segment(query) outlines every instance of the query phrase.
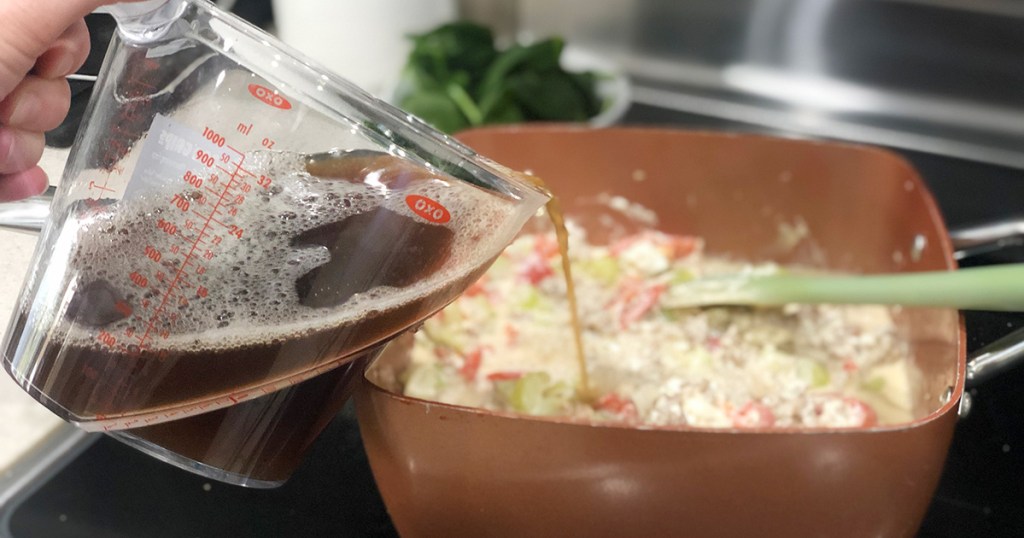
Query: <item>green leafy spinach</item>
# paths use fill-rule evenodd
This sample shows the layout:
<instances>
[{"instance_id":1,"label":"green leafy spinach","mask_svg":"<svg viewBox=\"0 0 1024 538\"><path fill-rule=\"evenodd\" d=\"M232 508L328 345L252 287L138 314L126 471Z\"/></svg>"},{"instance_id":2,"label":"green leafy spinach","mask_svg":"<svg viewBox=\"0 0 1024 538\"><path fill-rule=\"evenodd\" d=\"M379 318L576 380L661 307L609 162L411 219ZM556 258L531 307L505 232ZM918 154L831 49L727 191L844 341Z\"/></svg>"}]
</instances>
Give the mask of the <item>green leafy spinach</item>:
<instances>
[{"instance_id":1,"label":"green leafy spinach","mask_svg":"<svg viewBox=\"0 0 1024 538\"><path fill-rule=\"evenodd\" d=\"M591 72L568 72L559 64L565 42L557 36L526 45L515 44L498 51L491 29L469 22L462 21L443 25L426 33L412 36L413 48L405 65L396 95L398 105L448 134L478 125L532 121L583 122L600 113L603 103L597 92L598 74Z\"/></svg>"}]
</instances>

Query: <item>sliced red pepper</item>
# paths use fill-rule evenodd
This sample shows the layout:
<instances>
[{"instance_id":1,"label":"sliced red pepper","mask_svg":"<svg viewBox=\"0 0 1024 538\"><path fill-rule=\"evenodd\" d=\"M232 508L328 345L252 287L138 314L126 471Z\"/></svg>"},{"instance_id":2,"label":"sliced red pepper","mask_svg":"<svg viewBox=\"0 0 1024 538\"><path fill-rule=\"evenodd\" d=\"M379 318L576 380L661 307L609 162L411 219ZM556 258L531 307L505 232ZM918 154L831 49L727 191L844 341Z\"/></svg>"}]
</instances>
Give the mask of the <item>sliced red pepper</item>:
<instances>
[{"instance_id":1,"label":"sliced red pepper","mask_svg":"<svg viewBox=\"0 0 1024 538\"><path fill-rule=\"evenodd\" d=\"M733 424L736 428L752 429L769 428L773 426L775 422L775 418L773 413L769 407L759 403L751 401L743 405L732 414Z\"/></svg>"},{"instance_id":2,"label":"sliced red pepper","mask_svg":"<svg viewBox=\"0 0 1024 538\"><path fill-rule=\"evenodd\" d=\"M516 327L511 324L506 324L504 328L507 343L510 345L514 345L518 343L519 335L519 331Z\"/></svg>"},{"instance_id":3,"label":"sliced red pepper","mask_svg":"<svg viewBox=\"0 0 1024 538\"><path fill-rule=\"evenodd\" d=\"M465 296L470 297L480 295L486 293L487 289L486 284L487 276L485 275L479 279L469 286L464 293Z\"/></svg>"},{"instance_id":4,"label":"sliced red pepper","mask_svg":"<svg viewBox=\"0 0 1024 538\"><path fill-rule=\"evenodd\" d=\"M535 285L554 274L554 271L551 265L546 259L536 255L531 255L519 266L518 275L532 285Z\"/></svg>"},{"instance_id":5,"label":"sliced red pepper","mask_svg":"<svg viewBox=\"0 0 1024 538\"><path fill-rule=\"evenodd\" d=\"M500 381L517 380L525 374L523 372L513 371L498 371L488 374L486 377L487 380L494 382Z\"/></svg>"},{"instance_id":6,"label":"sliced red pepper","mask_svg":"<svg viewBox=\"0 0 1024 538\"><path fill-rule=\"evenodd\" d=\"M617 393L610 393L601 397L596 403L595 408L600 411L605 411L621 417L629 421L635 421L639 419L639 413L633 401Z\"/></svg>"},{"instance_id":7,"label":"sliced red pepper","mask_svg":"<svg viewBox=\"0 0 1024 538\"><path fill-rule=\"evenodd\" d=\"M878 424L878 419L876 411L869 405L865 402L855 397L844 397L843 401L849 410L862 414L864 418L858 426L861 427L871 427Z\"/></svg>"},{"instance_id":8,"label":"sliced red pepper","mask_svg":"<svg viewBox=\"0 0 1024 538\"><path fill-rule=\"evenodd\" d=\"M542 258L549 259L559 255L560 249L557 238L551 235L538 235L535 237L534 248L534 252L541 256Z\"/></svg>"},{"instance_id":9,"label":"sliced red pepper","mask_svg":"<svg viewBox=\"0 0 1024 538\"><path fill-rule=\"evenodd\" d=\"M635 289L627 289L625 294L621 299L622 305L620 312L619 319L620 327L625 328L644 317L658 302L662 294L667 290L668 286L664 284L656 284L645 288Z\"/></svg>"},{"instance_id":10,"label":"sliced red pepper","mask_svg":"<svg viewBox=\"0 0 1024 538\"><path fill-rule=\"evenodd\" d=\"M473 381L476 377L482 361L484 351L482 347L478 347L467 353L464 357L463 365L458 370L459 374L467 381Z\"/></svg>"},{"instance_id":11,"label":"sliced red pepper","mask_svg":"<svg viewBox=\"0 0 1024 538\"><path fill-rule=\"evenodd\" d=\"M631 235L616 241L609 246L609 252L615 257L617 257L630 248L644 237L644 234L639 234Z\"/></svg>"},{"instance_id":12,"label":"sliced red pepper","mask_svg":"<svg viewBox=\"0 0 1024 538\"><path fill-rule=\"evenodd\" d=\"M700 244L700 239L694 236L676 235L666 235L667 243L670 249L670 258L676 259L688 256L696 250Z\"/></svg>"}]
</instances>

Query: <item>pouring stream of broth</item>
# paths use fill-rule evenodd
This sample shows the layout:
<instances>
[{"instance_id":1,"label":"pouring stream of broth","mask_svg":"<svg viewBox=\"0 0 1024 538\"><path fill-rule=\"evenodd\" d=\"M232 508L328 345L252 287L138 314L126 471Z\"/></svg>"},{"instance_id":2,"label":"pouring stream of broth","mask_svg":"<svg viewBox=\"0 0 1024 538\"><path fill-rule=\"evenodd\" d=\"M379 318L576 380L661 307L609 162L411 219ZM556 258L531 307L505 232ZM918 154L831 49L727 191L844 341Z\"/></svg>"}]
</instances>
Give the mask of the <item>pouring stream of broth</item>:
<instances>
[{"instance_id":1,"label":"pouring stream of broth","mask_svg":"<svg viewBox=\"0 0 1024 538\"><path fill-rule=\"evenodd\" d=\"M581 397L587 399L590 394L590 388L582 337L582 332L574 283L572 276L570 260L568 256L568 231L565 225L564 214L557 198L552 196L546 206L549 217L555 229L561 260L563 274L566 284L567 297L569 304L571 325L572 329L580 378L578 391Z\"/></svg>"},{"instance_id":2,"label":"pouring stream of broth","mask_svg":"<svg viewBox=\"0 0 1024 538\"><path fill-rule=\"evenodd\" d=\"M568 252L568 231L565 224L564 214L558 199L547 186L541 178L530 174L516 173L522 179L546 193L550 197L545 207L555 231L560 254L562 270L566 285L566 291L569 304L571 325L573 334L577 367L579 371L579 385L577 391L579 396L583 399L589 399L591 394L587 366L582 337L582 329L579 317L578 305Z\"/></svg>"}]
</instances>

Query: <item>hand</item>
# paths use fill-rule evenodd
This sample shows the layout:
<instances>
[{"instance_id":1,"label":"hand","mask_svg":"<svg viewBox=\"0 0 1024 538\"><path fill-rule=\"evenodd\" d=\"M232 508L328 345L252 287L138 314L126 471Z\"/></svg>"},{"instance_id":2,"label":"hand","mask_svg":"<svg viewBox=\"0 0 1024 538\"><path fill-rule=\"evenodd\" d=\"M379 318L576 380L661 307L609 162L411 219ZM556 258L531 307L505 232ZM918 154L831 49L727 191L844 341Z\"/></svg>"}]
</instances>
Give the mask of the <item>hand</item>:
<instances>
[{"instance_id":1,"label":"hand","mask_svg":"<svg viewBox=\"0 0 1024 538\"><path fill-rule=\"evenodd\" d=\"M88 56L90 43L84 16L102 5L115 2L111 0L0 0L0 20L4 29L0 33L0 202L20 199L40 193L48 186L47 174L37 165L44 149L44 132L59 126L67 114L70 106L70 88L64 77L78 70Z\"/></svg>"}]
</instances>

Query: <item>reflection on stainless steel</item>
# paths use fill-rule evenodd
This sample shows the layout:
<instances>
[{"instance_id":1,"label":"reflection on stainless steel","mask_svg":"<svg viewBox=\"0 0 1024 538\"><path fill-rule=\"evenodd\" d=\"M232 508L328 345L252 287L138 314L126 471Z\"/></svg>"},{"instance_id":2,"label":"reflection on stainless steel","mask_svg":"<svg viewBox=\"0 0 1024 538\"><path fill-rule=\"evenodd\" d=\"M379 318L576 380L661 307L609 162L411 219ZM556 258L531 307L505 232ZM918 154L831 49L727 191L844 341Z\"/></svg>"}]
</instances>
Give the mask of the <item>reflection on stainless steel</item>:
<instances>
[{"instance_id":1,"label":"reflection on stainless steel","mask_svg":"<svg viewBox=\"0 0 1024 538\"><path fill-rule=\"evenodd\" d=\"M1015 247L1024 246L1024 218L1015 217L958 228L950 231L950 237L955 250L954 257L959 260L995 253L1009 247Z\"/></svg>"},{"instance_id":2,"label":"reflection on stainless steel","mask_svg":"<svg viewBox=\"0 0 1024 538\"><path fill-rule=\"evenodd\" d=\"M617 59L634 78L637 102L794 133L872 143L1024 168L1024 80L1020 76L1019 58L1024 54L1024 3L1014 0L895 0L867 2L848 0L692 0L684 3L665 0L612 0L582 11L573 0L519 0L522 36L558 33L573 43Z\"/></svg>"},{"instance_id":3,"label":"reflection on stainless steel","mask_svg":"<svg viewBox=\"0 0 1024 538\"><path fill-rule=\"evenodd\" d=\"M964 392L961 397L957 412L959 418L964 419L968 417L971 411L973 402L971 394L968 392Z\"/></svg>"},{"instance_id":4,"label":"reflection on stainless steel","mask_svg":"<svg viewBox=\"0 0 1024 538\"><path fill-rule=\"evenodd\" d=\"M765 107L759 104L742 102L710 96L687 94L676 91L647 87L637 84L633 91L634 102L643 104L746 123L811 136L834 138L915 150L987 162L1024 169L1024 154L1018 150L997 148L979 143L967 142L949 138L936 134L926 134L844 120L821 112L782 110Z\"/></svg>"},{"instance_id":5,"label":"reflection on stainless steel","mask_svg":"<svg viewBox=\"0 0 1024 538\"><path fill-rule=\"evenodd\" d=\"M1024 218L1013 218L975 225L951 230L950 234L954 247L958 249L973 247L984 244L1002 241L1019 241L1024 235Z\"/></svg>"},{"instance_id":6,"label":"reflection on stainless steel","mask_svg":"<svg viewBox=\"0 0 1024 538\"><path fill-rule=\"evenodd\" d=\"M64 77L68 80L74 81L91 82L95 82L98 77L97 75L79 74L71 74Z\"/></svg>"},{"instance_id":7,"label":"reflection on stainless steel","mask_svg":"<svg viewBox=\"0 0 1024 538\"><path fill-rule=\"evenodd\" d=\"M899 92L849 82L832 77L815 74L794 74L786 71L747 64L737 64L725 68L723 75L725 84L746 93L762 96L797 106L839 113L861 113L870 114L882 111L891 116L904 119L926 118L937 123L963 128L982 129L1013 135L1024 135L1024 112L1010 107L1003 107L908 92Z\"/></svg>"},{"instance_id":8,"label":"reflection on stainless steel","mask_svg":"<svg viewBox=\"0 0 1024 538\"><path fill-rule=\"evenodd\" d=\"M0 203L0 228L5 228L33 233L40 231L49 214L50 205L55 192L55 187L51 186L42 194L23 200L5 203Z\"/></svg>"},{"instance_id":9,"label":"reflection on stainless steel","mask_svg":"<svg viewBox=\"0 0 1024 538\"><path fill-rule=\"evenodd\" d=\"M972 388L1011 368L1019 366L1024 359L1024 328L1015 331L992 343L976 351L969 359L967 367L966 388Z\"/></svg>"}]
</instances>

